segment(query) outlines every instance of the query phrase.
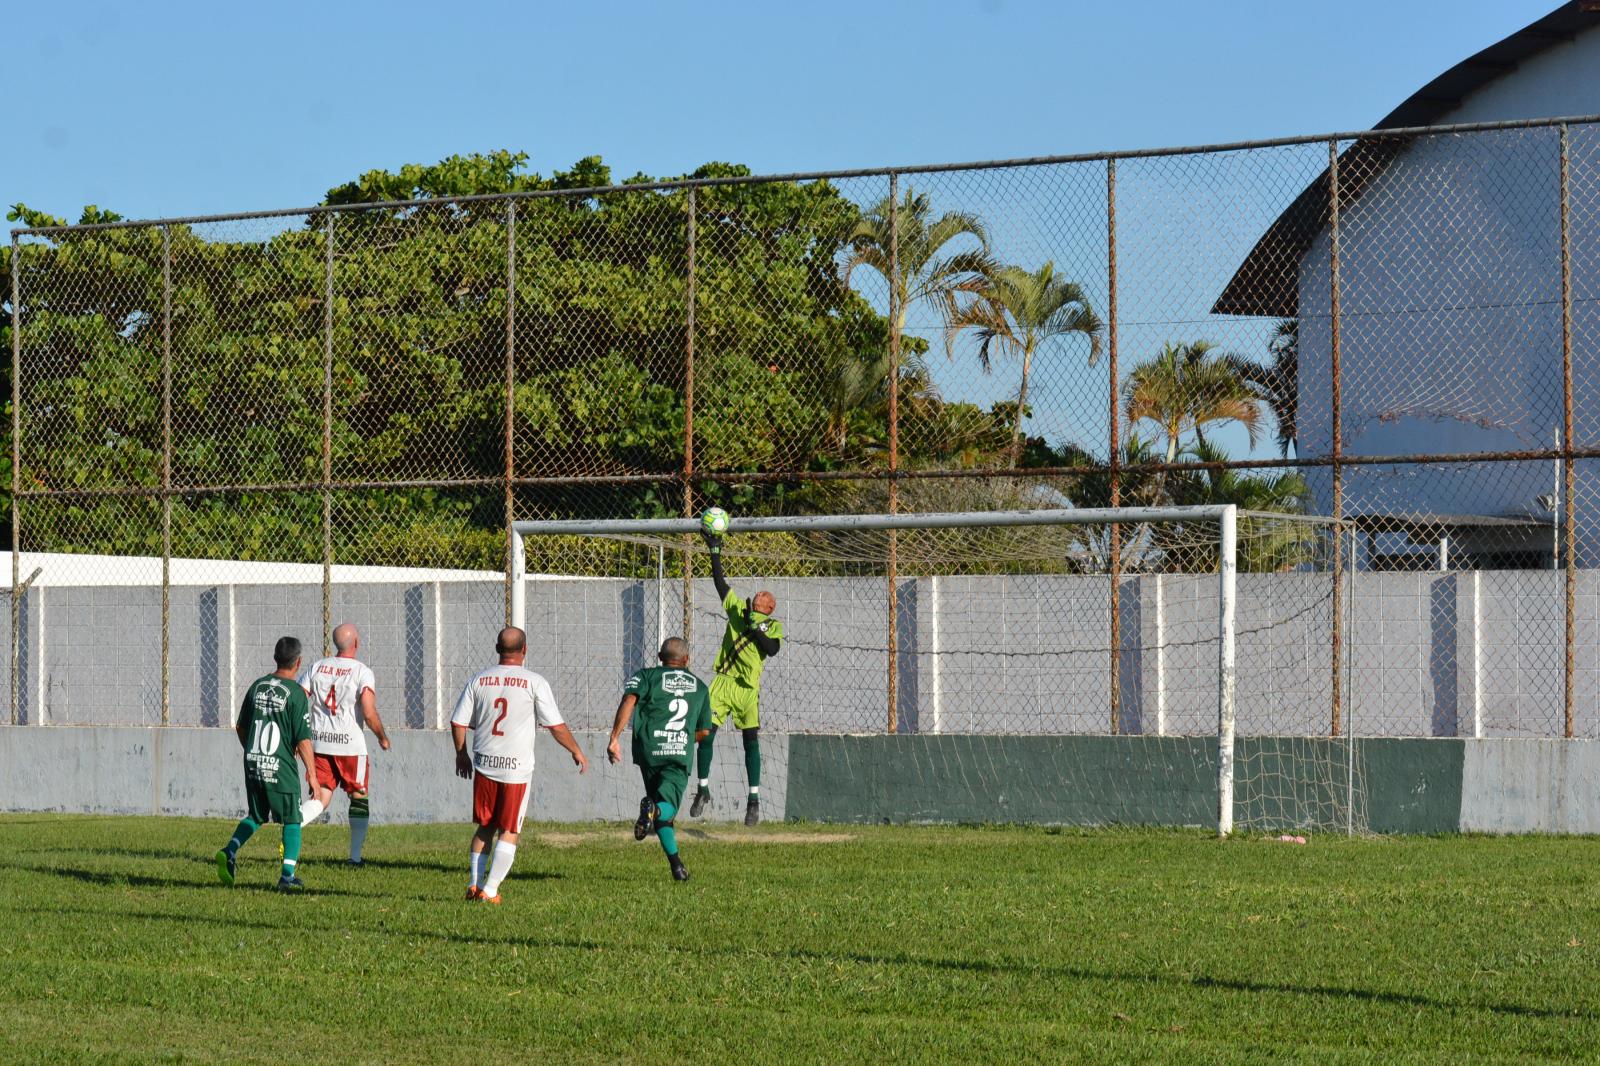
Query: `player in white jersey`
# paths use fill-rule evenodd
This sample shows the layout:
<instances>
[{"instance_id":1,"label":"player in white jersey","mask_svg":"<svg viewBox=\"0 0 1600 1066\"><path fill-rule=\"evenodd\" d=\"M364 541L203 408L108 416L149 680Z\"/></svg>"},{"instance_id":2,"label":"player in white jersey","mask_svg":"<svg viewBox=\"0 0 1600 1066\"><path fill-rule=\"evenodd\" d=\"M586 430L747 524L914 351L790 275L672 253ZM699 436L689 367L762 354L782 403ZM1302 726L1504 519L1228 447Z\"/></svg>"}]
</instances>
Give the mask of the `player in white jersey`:
<instances>
[{"instance_id":1,"label":"player in white jersey","mask_svg":"<svg viewBox=\"0 0 1600 1066\"><path fill-rule=\"evenodd\" d=\"M349 797L350 848L348 864L360 867L370 817L368 752L363 726L372 729L382 750L389 751L391 744L376 707L375 682L372 670L356 658L361 643L356 626L345 622L332 631L336 655L318 660L300 674L299 683L306 692L311 709L313 741L316 755L316 797L325 808L330 803L335 790L343 787Z\"/></svg>"},{"instance_id":2,"label":"player in white jersey","mask_svg":"<svg viewBox=\"0 0 1600 1066\"><path fill-rule=\"evenodd\" d=\"M499 904L499 887L511 869L527 804L533 769L537 726L548 728L554 740L570 753L580 774L587 771L588 762L561 716L548 683L543 677L524 668L527 635L518 627L501 629L496 644L499 663L482 671L466 685L451 718L458 777L473 779L473 819L477 827L470 843L471 880L465 898ZM471 755L466 748L469 730L473 738Z\"/></svg>"}]
</instances>

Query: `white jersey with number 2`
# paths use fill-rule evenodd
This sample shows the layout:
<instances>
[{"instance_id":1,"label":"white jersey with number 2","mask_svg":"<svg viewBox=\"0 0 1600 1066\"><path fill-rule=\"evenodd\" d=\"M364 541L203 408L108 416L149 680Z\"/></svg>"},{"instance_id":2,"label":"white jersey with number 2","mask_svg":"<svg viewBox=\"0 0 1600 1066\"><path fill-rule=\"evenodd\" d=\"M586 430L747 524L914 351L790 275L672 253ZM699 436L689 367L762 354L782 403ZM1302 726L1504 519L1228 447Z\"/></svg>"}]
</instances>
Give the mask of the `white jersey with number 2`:
<instances>
[{"instance_id":1,"label":"white jersey with number 2","mask_svg":"<svg viewBox=\"0 0 1600 1066\"><path fill-rule=\"evenodd\" d=\"M564 724L548 682L540 675L519 666L499 665L483 670L466 685L451 718L452 724L472 729L473 766L478 774L509 785L531 781L534 763L534 746L538 726L549 727Z\"/></svg>"},{"instance_id":2,"label":"white jersey with number 2","mask_svg":"<svg viewBox=\"0 0 1600 1066\"><path fill-rule=\"evenodd\" d=\"M310 705L314 749L317 754L340 755L367 755L367 747L359 705L360 694L367 690L375 691L375 679L371 669L356 659L336 656L319 660L302 672L298 682L307 694Z\"/></svg>"}]
</instances>

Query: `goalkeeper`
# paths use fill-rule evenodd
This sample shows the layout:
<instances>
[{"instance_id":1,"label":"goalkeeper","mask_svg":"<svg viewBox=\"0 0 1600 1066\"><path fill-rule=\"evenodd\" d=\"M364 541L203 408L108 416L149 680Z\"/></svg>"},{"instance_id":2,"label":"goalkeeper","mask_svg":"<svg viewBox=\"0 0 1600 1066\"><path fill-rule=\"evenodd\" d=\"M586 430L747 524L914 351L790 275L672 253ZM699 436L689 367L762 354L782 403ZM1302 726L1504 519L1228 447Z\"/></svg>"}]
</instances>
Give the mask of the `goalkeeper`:
<instances>
[{"instance_id":1,"label":"goalkeeper","mask_svg":"<svg viewBox=\"0 0 1600 1066\"><path fill-rule=\"evenodd\" d=\"M727 618L709 692L712 721L710 734L699 744L697 753L698 787L690 809L690 817L699 817L710 801L709 782L715 739L721 725L729 719L741 731L749 791L744 821L747 827L759 823L759 792L761 765L759 738L759 689L766 660L778 654L783 636L782 622L772 617L777 603L771 591L761 590L748 603L736 595L726 581L721 558L722 537L703 528L701 532L710 553L713 580Z\"/></svg>"}]
</instances>

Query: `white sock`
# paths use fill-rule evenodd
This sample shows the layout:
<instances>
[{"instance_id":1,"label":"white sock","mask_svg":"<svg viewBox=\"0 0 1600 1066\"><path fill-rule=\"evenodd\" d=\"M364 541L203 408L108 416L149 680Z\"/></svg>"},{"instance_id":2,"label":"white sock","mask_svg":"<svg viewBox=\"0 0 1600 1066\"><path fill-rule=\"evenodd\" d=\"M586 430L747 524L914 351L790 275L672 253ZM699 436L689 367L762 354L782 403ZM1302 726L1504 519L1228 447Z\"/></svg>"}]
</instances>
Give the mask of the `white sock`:
<instances>
[{"instance_id":1,"label":"white sock","mask_svg":"<svg viewBox=\"0 0 1600 1066\"><path fill-rule=\"evenodd\" d=\"M474 851L470 854L472 882L474 886L482 887L484 881L488 856L487 851Z\"/></svg>"},{"instance_id":2,"label":"white sock","mask_svg":"<svg viewBox=\"0 0 1600 1066\"><path fill-rule=\"evenodd\" d=\"M497 895L501 883L510 872L516 852L516 846L499 840L495 846L488 879L483 886L484 893L489 896Z\"/></svg>"},{"instance_id":3,"label":"white sock","mask_svg":"<svg viewBox=\"0 0 1600 1066\"><path fill-rule=\"evenodd\" d=\"M350 847L350 860L354 862L361 862L361 855L369 825L369 818L352 818L349 823L351 836Z\"/></svg>"},{"instance_id":4,"label":"white sock","mask_svg":"<svg viewBox=\"0 0 1600 1066\"><path fill-rule=\"evenodd\" d=\"M709 787L709 778L700 778L698 782L699 788L706 789Z\"/></svg>"},{"instance_id":5,"label":"white sock","mask_svg":"<svg viewBox=\"0 0 1600 1066\"><path fill-rule=\"evenodd\" d=\"M310 824L326 811L326 807L320 800L311 799L302 803L301 812L301 825L305 826Z\"/></svg>"},{"instance_id":6,"label":"white sock","mask_svg":"<svg viewBox=\"0 0 1600 1066\"><path fill-rule=\"evenodd\" d=\"M757 797L759 793L759 786L751 786L749 789L749 795L752 797Z\"/></svg>"}]
</instances>

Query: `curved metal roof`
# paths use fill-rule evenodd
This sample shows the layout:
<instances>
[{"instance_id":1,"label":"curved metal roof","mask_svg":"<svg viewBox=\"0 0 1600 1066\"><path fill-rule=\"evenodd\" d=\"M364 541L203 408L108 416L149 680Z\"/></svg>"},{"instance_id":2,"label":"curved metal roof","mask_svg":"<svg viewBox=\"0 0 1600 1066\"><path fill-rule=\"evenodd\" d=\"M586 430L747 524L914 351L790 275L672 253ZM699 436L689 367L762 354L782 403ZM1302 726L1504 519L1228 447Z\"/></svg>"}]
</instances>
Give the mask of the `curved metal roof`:
<instances>
[{"instance_id":1,"label":"curved metal roof","mask_svg":"<svg viewBox=\"0 0 1600 1066\"><path fill-rule=\"evenodd\" d=\"M1373 130L1414 128L1429 125L1459 107L1474 92L1556 45L1570 42L1583 32L1600 25L1600 0L1570 0L1547 15L1463 61L1432 80L1384 117ZM1212 307L1212 313L1254 316L1291 317L1297 313L1299 260L1326 223L1329 213L1328 175L1327 170L1306 187L1260 238ZM1361 139L1340 155L1340 202L1345 205L1360 195L1362 189L1410 141L1407 137Z\"/></svg>"}]
</instances>

